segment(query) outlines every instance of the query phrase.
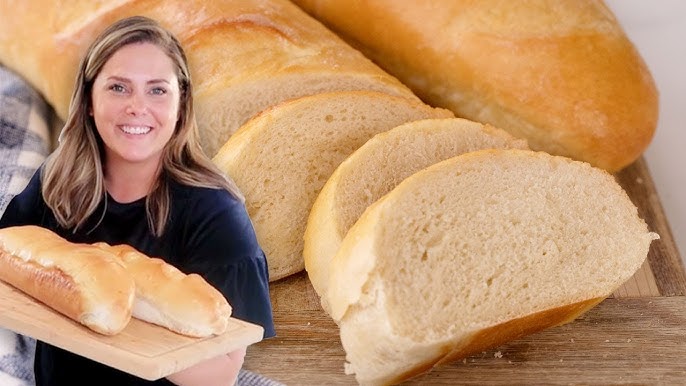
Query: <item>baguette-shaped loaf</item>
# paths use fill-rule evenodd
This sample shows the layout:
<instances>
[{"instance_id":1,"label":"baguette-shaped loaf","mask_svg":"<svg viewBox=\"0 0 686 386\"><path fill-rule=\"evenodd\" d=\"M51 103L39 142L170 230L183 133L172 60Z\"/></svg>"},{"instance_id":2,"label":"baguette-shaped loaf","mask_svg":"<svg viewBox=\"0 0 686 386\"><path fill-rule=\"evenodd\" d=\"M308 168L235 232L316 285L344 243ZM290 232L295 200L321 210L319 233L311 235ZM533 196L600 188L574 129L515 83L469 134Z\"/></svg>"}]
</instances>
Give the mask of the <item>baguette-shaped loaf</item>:
<instances>
[{"instance_id":1,"label":"baguette-shaped loaf","mask_svg":"<svg viewBox=\"0 0 686 386\"><path fill-rule=\"evenodd\" d=\"M649 143L656 127L658 114L658 99L656 87L647 67L610 10L600 0L533 0L521 1L499 0L405 0L293 0L333 29L382 67L405 83L427 103L450 109L458 116L485 123L507 130L517 137L526 138L532 148L585 161L612 172L620 169L637 159Z\"/></svg>"},{"instance_id":2,"label":"baguette-shaped loaf","mask_svg":"<svg viewBox=\"0 0 686 386\"><path fill-rule=\"evenodd\" d=\"M132 247L124 244L111 246L105 243L95 243L97 247L114 253L134 279L136 286L136 294L133 306L133 317L151 323L162 326L180 334L195 337L204 337L225 332L233 309L222 294L197 274L185 274L173 266L158 258L151 258Z\"/></svg>"},{"instance_id":3,"label":"baguette-shaped loaf","mask_svg":"<svg viewBox=\"0 0 686 386\"><path fill-rule=\"evenodd\" d=\"M46 228L34 226L19 226L0 229L0 279L6 282L59 312L101 334L113 335L124 329L131 317L135 291L134 281L114 255L91 245L71 243Z\"/></svg>"},{"instance_id":4,"label":"baguette-shaped loaf","mask_svg":"<svg viewBox=\"0 0 686 386\"><path fill-rule=\"evenodd\" d=\"M388 194L369 207L349 231L332 263L328 293L333 317L339 324L342 344L346 352L347 371L354 373L361 384L393 384L427 370L438 363L459 359L545 328L568 322L609 295L638 270L646 258L651 242L659 236L649 231L629 198L611 175L588 164L545 153L520 150L482 150L461 155L433 165L407 178Z\"/></svg>"},{"instance_id":5,"label":"baguette-shaped loaf","mask_svg":"<svg viewBox=\"0 0 686 386\"><path fill-rule=\"evenodd\" d=\"M325 184L312 207L305 232L303 255L308 276L321 301L324 310L329 311L326 293L328 286L328 274L330 263L347 233L367 207L390 191L405 178L426 167L446 159L471 151L494 148L512 148L527 149L526 141L513 138L507 132L489 126L459 118L419 120L407 123L373 137L341 163Z\"/></svg>"},{"instance_id":6,"label":"baguette-shaped loaf","mask_svg":"<svg viewBox=\"0 0 686 386\"><path fill-rule=\"evenodd\" d=\"M0 15L7 15L0 24L0 62L22 75L46 97L61 118L66 116L80 58L99 32L118 19L134 15L142 15L156 19L178 37L186 51L194 84L195 103L202 147L212 157L233 132L253 115L284 100L333 90L374 90L416 98L408 88L374 64L288 0L126 0L100 1L80 0L64 2L49 0L35 0L20 2L0 0Z\"/></svg>"},{"instance_id":7,"label":"baguette-shaped loaf","mask_svg":"<svg viewBox=\"0 0 686 386\"><path fill-rule=\"evenodd\" d=\"M374 135L410 121L429 118L445 118L454 116L449 110L433 108L419 101L372 91L342 91L304 97L288 101L264 111L244 125L224 146L212 161L232 177L246 197L246 206L254 225L257 237L267 256L270 282L304 270L303 235L311 206L325 182L342 161Z\"/></svg>"}]
</instances>

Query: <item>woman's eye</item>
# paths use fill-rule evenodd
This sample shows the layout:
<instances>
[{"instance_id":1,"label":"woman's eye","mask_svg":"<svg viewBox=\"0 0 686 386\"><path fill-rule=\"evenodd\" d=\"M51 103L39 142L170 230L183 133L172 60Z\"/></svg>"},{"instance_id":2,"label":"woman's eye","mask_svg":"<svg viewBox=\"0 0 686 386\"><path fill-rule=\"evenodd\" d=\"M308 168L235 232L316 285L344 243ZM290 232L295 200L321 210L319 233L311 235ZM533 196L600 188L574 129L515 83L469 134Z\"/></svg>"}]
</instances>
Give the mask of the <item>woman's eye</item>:
<instances>
[{"instance_id":1,"label":"woman's eye","mask_svg":"<svg viewBox=\"0 0 686 386\"><path fill-rule=\"evenodd\" d=\"M151 90L152 94L157 95L163 95L167 93L166 89L159 87L155 88L154 88Z\"/></svg>"},{"instance_id":2,"label":"woman's eye","mask_svg":"<svg viewBox=\"0 0 686 386\"><path fill-rule=\"evenodd\" d=\"M118 84L114 84L110 86L110 90L114 91L115 92L121 92L125 91L125 89L122 85Z\"/></svg>"}]
</instances>

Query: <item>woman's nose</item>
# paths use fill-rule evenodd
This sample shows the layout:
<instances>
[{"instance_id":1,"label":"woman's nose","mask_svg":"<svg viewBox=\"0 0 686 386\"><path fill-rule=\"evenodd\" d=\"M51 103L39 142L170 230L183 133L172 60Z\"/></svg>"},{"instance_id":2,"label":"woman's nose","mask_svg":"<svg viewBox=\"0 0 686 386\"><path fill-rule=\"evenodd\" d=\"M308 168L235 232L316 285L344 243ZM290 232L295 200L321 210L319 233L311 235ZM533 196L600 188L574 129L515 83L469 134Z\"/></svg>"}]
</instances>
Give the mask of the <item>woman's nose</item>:
<instances>
[{"instance_id":1,"label":"woman's nose","mask_svg":"<svg viewBox=\"0 0 686 386\"><path fill-rule=\"evenodd\" d=\"M132 93L129 99L126 110L127 114L134 115L140 115L146 112L147 107L146 102L144 96L137 93Z\"/></svg>"}]
</instances>

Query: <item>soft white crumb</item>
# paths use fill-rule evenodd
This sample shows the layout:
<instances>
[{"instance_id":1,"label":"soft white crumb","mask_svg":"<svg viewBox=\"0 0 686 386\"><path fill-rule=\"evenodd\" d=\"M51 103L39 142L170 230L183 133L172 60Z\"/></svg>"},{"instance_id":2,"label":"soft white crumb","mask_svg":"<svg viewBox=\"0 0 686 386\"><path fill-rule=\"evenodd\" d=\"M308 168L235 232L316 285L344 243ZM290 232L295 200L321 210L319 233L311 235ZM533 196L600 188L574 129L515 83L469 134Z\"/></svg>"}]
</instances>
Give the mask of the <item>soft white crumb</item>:
<instances>
[{"instance_id":1,"label":"soft white crumb","mask_svg":"<svg viewBox=\"0 0 686 386\"><path fill-rule=\"evenodd\" d=\"M496 353L495 351L494 357L497 358L502 358L503 355L502 355L501 351L497 351Z\"/></svg>"}]
</instances>

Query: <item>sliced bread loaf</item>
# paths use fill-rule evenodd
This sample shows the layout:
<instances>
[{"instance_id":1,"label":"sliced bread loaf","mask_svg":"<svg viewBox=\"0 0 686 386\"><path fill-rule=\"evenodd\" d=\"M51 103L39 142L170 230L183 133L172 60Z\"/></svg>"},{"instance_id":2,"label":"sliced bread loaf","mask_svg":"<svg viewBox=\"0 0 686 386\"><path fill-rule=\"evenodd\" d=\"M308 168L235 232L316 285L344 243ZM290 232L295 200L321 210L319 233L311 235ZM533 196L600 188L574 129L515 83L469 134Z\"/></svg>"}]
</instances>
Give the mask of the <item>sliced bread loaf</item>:
<instances>
[{"instance_id":1,"label":"sliced bread loaf","mask_svg":"<svg viewBox=\"0 0 686 386\"><path fill-rule=\"evenodd\" d=\"M646 258L651 241L658 238L638 216L636 208L610 174L584 163L545 153L520 150L483 150L458 156L431 166L406 179L387 195L368 208L347 234L332 263L328 295L333 317L340 326L341 340L347 355L347 372L355 374L360 384L381 384L394 383L428 370L437 363L458 359L545 328L568 322L601 301L635 273Z\"/></svg>"},{"instance_id":2,"label":"sliced bread loaf","mask_svg":"<svg viewBox=\"0 0 686 386\"><path fill-rule=\"evenodd\" d=\"M326 299L329 265L346 234L366 208L391 190L404 179L414 173L437 162L471 151L493 148L527 148L525 141L516 139L506 132L486 125L458 118L430 119L406 123L387 132L378 134L367 142L339 165L322 189L312 208L305 233L303 254L306 270L314 288L321 298L323 308L328 312L329 308Z\"/></svg>"},{"instance_id":3,"label":"sliced bread loaf","mask_svg":"<svg viewBox=\"0 0 686 386\"><path fill-rule=\"evenodd\" d=\"M328 93L295 99L268 109L244 125L221 149L213 161L233 178L246 197L246 206L253 222L258 239L267 256L271 282L303 270L303 236L309 211L323 185L341 162L374 135L409 121L431 118L445 118L453 116L451 112L441 109L435 109L416 100L393 96L379 92L350 91Z\"/></svg>"}]
</instances>

